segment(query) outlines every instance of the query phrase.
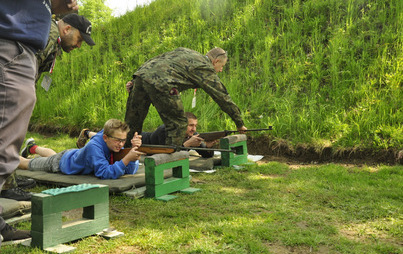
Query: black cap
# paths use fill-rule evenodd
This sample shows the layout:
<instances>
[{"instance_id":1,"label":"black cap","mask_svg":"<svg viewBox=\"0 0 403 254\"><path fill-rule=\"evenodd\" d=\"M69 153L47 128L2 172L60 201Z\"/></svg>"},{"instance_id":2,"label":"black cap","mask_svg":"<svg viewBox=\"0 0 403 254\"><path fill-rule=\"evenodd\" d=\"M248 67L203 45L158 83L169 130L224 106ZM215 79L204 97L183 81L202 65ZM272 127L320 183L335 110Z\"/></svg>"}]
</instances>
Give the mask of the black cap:
<instances>
[{"instance_id":1,"label":"black cap","mask_svg":"<svg viewBox=\"0 0 403 254\"><path fill-rule=\"evenodd\" d=\"M62 20L80 31L81 35L86 43L91 46L95 45L95 42L92 40L91 35L92 25L91 27L91 22L87 20L84 16L79 15L75 13L71 13L73 14L69 14L62 18Z\"/></svg>"}]
</instances>

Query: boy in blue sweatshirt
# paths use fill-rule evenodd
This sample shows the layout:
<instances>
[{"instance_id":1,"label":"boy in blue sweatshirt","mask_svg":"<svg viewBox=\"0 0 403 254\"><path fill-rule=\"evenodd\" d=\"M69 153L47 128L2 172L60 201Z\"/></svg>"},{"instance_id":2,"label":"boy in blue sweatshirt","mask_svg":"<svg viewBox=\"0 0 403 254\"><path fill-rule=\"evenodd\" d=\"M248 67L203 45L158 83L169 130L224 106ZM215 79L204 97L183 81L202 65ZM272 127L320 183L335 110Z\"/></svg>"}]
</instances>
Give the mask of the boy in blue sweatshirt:
<instances>
[{"instance_id":1,"label":"boy in blue sweatshirt","mask_svg":"<svg viewBox=\"0 0 403 254\"><path fill-rule=\"evenodd\" d=\"M37 146L32 138L26 141L27 145L23 150L20 160L19 168L34 171L59 172L69 175L88 175L92 174L101 179L116 179L125 174L136 174L139 164L138 160L143 153L136 150L141 144L141 136L136 134L131 141L132 145L132 149L122 160L113 162L113 152L118 152L123 148L129 129L127 124L117 119L110 119L105 124L103 129L94 136L91 139L82 149L70 149L57 153L51 149ZM42 156L37 158L30 159L24 158L29 154L38 154Z\"/></svg>"}]
</instances>

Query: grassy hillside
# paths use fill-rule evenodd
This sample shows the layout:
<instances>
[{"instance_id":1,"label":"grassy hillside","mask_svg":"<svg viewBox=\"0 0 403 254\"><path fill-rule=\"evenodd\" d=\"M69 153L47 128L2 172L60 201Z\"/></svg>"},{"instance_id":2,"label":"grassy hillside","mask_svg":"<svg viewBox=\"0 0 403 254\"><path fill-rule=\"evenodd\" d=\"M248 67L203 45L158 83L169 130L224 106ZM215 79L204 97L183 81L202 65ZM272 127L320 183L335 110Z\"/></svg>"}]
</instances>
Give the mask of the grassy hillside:
<instances>
[{"instance_id":1,"label":"grassy hillside","mask_svg":"<svg viewBox=\"0 0 403 254\"><path fill-rule=\"evenodd\" d=\"M403 138L402 89L403 47L401 26L403 18L402 2L393 0L297 0L293 1L279 0L272 1L254 0L156 0L148 6L136 9L132 12L93 29L93 37L97 44L94 48L85 46L69 54L63 54L63 59L56 63L51 90L47 92L38 85L38 100L31 123L79 129L83 127L102 127L103 122L111 117L124 119L125 107L127 96L124 86L136 69L149 58L178 47L187 47L205 53L215 45L228 50L229 61L220 77L234 100L241 107L247 128L274 126L274 130L269 134L275 139L283 139L293 144L304 143L337 147L402 148ZM197 107L191 110L192 90L182 94L186 110L194 112L199 117L200 131L211 131L221 129L235 129L234 123L203 91L197 91ZM162 122L152 107L145 123L144 130L152 130Z\"/></svg>"}]
</instances>

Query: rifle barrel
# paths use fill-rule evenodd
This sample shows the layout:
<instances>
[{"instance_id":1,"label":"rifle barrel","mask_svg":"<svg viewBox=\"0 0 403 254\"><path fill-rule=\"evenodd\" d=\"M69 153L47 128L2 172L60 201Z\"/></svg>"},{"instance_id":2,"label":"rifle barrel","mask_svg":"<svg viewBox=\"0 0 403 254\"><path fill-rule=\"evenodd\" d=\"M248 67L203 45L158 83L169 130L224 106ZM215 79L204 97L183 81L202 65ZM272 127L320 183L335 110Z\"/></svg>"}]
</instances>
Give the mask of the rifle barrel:
<instances>
[{"instance_id":1,"label":"rifle barrel","mask_svg":"<svg viewBox=\"0 0 403 254\"><path fill-rule=\"evenodd\" d=\"M259 131L272 130L272 126L269 126L269 128L265 128L255 129L250 129L244 130L244 132L257 131ZM232 132L240 132L237 130L235 131L229 131Z\"/></svg>"},{"instance_id":2,"label":"rifle barrel","mask_svg":"<svg viewBox=\"0 0 403 254\"><path fill-rule=\"evenodd\" d=\"M182 150L186 151L191 150L212 151L227 152L231 152L235 153L237 152L233 149L228 149L230 150L224 149L209 148L189 147L183 147L167 145L156 145L144 144L138 148L138 151L151 155L152 154L156 154L163 153L168 154L172 153L176 151ZM113 159L114 157L114 161L118 161L122 159L123 159L132 148L125 148L114 154Z\"/></svg>"},{"instance_id":3,"label":"rifle barrel","mask_svg":"<svg viewBox=\"0 0 403 254\"><path fill-rule=\"evenodd\" d=\"M198 151L196 150L205 151L210 151L227 152L231 152L236 153L235 149L224 149L212 148L208 148L192 147L181 147L178 149L185 150L193 150Z\"/></svg>"},{"instance_id":4,"label":"rifle barrel","mask_svg":"<svg viewBox=\"0 0 403 254\"><path fill-rule=\"evenodd\" d=\"M144 144L138 148L141 149L142 147L146 148L157 149L173 149L177 151L178 150L195 150L212 151L231 152L235 151L233 150L221 149L215 148L211 148L193 147L186 147L170 145L159 145Z\"/></svg>"},{"instance_id":5,"label":"rifle barrel","mask_svg":"<svg viewBox=\"0 0 403 254\"><path fill-rule=\"evenodd\" d=\"M198 135L205 140L203 141L207 141L207 142L216 140L229 135L230 134L238 132L241 132L237 130L226 130L222 131L218 131L201 133ZM272 130L272 126L269 126L269 128L252 129L248 129L242 132L264 131L268 130Z\"/></svg>"}]
</instances>

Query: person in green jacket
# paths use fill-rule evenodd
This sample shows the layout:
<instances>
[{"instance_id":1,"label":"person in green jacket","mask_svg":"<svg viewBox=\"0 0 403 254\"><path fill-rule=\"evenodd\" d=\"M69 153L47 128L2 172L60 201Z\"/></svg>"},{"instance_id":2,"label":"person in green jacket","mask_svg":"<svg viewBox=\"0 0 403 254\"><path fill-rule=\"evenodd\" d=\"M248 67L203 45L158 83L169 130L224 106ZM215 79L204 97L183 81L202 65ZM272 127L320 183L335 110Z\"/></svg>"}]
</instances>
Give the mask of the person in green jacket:
<instances>
[{"instance_id":1,"label":"person in green jacket","mask_svg":"<svg viewBox=\"0 0 403 254\"><path fill-rule=\"evenodd\" d=\"M92 24L83 16L73 13L65 16L59 21L52 19L48 41L45 49L39 51L36 55L38 66L38 73L36 79L37 82L43 72L48 72L52 73L56 58L62 54L62 50L68 53L77 48L80 48L83 41L84 41L89 45L94 47L95 43L91 37Z\"/></svg>"},{"instance_id":2,"label":"person in green jacket","mask_svg":"<svg viewBox=\"0 0 403 254\"><path fill-rule=\"evenodd\" d=\"M219 105L222 110L228 114L235 123L239 131L241 132L247 129L244 125L239 107L232 100L225 87L221 82L217 74L222 71L227 61L227 52L220 48L215 48L211 50L205 55L190 49L184 48L179 48L155 57L143 64L133 75L133 79L126 84L126 89L130 92L127 102L125 120L128 124L130 128L126 143L126 147L130 147L130 141L135 132L141 133L144 120L148 113L149 107L153 103L166 127L166 144L169 144L182 146L184 136L186 131L187 121L180 96L180 92L188 89L202 88Z\"/></svg>"}]
</instances>

